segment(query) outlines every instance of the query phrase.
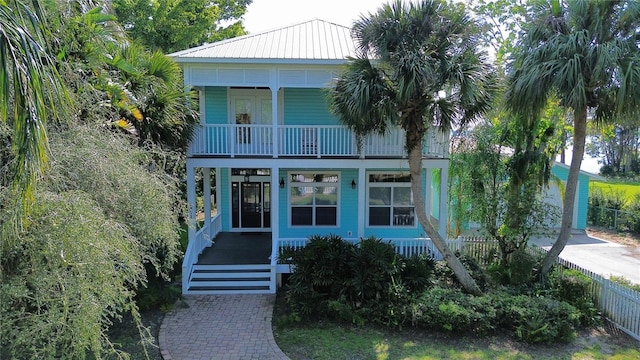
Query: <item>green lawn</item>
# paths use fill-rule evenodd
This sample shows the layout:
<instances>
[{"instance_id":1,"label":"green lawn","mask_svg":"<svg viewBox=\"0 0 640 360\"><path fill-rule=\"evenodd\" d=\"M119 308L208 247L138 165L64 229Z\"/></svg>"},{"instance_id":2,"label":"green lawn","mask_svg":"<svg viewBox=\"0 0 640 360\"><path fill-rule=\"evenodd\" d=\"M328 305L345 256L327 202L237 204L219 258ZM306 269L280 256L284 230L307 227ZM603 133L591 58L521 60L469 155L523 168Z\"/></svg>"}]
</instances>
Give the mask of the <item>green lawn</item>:
<instances>
[{"instance_id":1,"label":"green lawn","mask_svg":"<svg viewBox=\"0 0 640 360\"><path fill-rule=\"evenodd\" d=\"M625 183L619 182L606 182L590 181L590 187L599 189L606 193L614 191L615 192L624 192L626 197L628 201L632 201L640 192L640 184Z\"/></svg>"},{"instance_id":2,"label":"green lawn","mask_svg":"<svg viewBox=\"0 0 640 360\"><path fill-rule=\"evenodd\" d=\"M640 343L633 341L621 334L612 337L610 333L599 336L581 336L570 344L543 346L531 346L500 337L464 336L446 336L407 329L402 331L393 331L368 327L361 328L337 325L325 322L316 324L274 326L274 336L279 346L292 360L303 359L346 359L378 360L409 359L421 360L434 359L640 359Z\"/></svg>"}]
</instances>

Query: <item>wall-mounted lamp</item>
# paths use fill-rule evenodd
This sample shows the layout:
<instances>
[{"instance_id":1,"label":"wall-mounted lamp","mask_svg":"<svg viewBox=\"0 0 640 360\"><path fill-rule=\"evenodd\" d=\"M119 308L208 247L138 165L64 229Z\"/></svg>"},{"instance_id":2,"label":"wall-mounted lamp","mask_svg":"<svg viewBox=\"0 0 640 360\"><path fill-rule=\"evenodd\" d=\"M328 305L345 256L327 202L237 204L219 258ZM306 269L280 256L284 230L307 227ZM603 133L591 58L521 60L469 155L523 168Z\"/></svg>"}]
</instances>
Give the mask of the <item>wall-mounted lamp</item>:
<instances>
[{"instance_id":1,"label":"wall-mounted lamp","mask_svg":"<svg viewBox=\"0 0 640 360\"><path fill-rule=\"evenodd\" d=\"M352 189L356 189L356 185L357 185L354 178L353 180L352 178L351 187Z\"/></svg>"},{"instance_id":2,"label":"wall-mounted lamp","mask_svg":"<svg viewBox=\"0 0 640 360\"><path fill-rule=\"evenodd\" d=\"M284 188L285 187L285 183L284 178L281 177L280 181L279 182L279 186L280 188Z\"/></svg>"},{"instance_id":3,"label":"wall-mounted lamp","mask_svg":"<svg viewBox=\"0 0 640 360\"><path fill-rule=\"evenodd\" d=\"M250 176L248 172L245 172L244 178L244 182L247 183L250 181Z\"/></svg>"}]
</instances>

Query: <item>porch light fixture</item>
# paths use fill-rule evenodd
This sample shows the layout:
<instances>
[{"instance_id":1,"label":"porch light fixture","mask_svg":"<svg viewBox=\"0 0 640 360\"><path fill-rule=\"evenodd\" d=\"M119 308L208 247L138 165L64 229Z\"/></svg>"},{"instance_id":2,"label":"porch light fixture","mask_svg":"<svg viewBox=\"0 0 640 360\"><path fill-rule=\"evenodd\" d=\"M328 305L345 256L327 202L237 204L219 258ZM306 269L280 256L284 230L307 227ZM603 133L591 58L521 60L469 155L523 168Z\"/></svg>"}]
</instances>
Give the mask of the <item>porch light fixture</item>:
<instances>
[{"instance_id":1,"label":"porch light fixture","mask_svg":"<svg viewBox=\"0 0 640 360\"><path fill-rule=\"evenodd\" d=\"M354 178L353 180L352 178L351 187L352 189L356 189L356 185L357 185Z\"/></svg>"},{"instance_id":2,"label":"porch light fixture","mask_svg":"<svg viewBox=\"0 0 640 360\"><path fill-rule=\"evenodd\" d=\"M247 183L250 181L250 176L248 172L246 172L244 176L244 182Z\"/></svg>"},{"instance_id":3,"label":"porch light fixture","mask_svg":"<svg viewBox=\"0 0 640 360\"><path fill-rule=\"evenodd\" d=\"M284 178L281 177L280 181L279 182L279 186L280 188L284 188L285 187L285 183Z\"/></svg>"}]
</instances>

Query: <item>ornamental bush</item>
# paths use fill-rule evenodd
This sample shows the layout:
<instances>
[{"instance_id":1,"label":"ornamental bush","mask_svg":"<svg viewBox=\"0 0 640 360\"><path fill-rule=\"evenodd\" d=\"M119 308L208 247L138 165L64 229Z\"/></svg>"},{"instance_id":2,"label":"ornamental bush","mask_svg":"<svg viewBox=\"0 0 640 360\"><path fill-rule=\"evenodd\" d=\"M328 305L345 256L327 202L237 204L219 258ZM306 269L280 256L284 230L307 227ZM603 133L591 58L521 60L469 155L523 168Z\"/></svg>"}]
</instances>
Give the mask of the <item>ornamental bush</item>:
<instances>
[{"instance_id":1,"label":"ornamental bush","mask_svg":"<svg viewBox=\"0 0 640 360\"><path fill-rule=\"evenodd\" d=\"M72 359L101 358L106 354L114 354L119 351L108 339L107 332L112 322L127 313L132 314L143 335L135 299L150 279L166 279L175 262L179 260L177 215L174 211L175 187L164 175L150 171L150 157L143 150L131 145L125 138L97 129L80 127L72 130L50 132L51 162L47 177L41 181L24 229L13 229L15 210L9 205L20 203L10 189L0 188L0 228L2 232L0 243L0 358L23 359L57 358Z\"/></svg>"},{"instance_id":2,"label":"ornamental bush","mask_svg":"<svg viewBox=\"0 0 640 360\"><path fill-rule=\"evenodd\" d=\"M0 357L15 359L43 359L60 358L71 359L100 358L103 353L116 352L105 335L113 319L119 318L124 311L131 312L137 318L137 308L133 301L134 289L145 282L145 273L141 261L143 249L139 242L119 224L95 209L99 207L88 194L76 191L62 193L38 192L29 218L30 226L11 242L5 242L2 254L2 282L0 286L0 342L1 348Z\"/></svg>"},{"instance_id":3,"label":"ornamental bush","mask_svg":"<svg viewBox=\"0 0 640 360\"><path fill-rule=\"evenodd\" d=\"M336 318L359 324L369 321L394 326L400 326L405 316L404 312L410 299L409 295L411 291L421 291L431 284L434 263L432 259L424 257L406 258L396 253L393 245L374 237L363 239L357 244L348 243L336 234L326 236L312 236L305 247L294 251L289 251L283 256L291 258L291 264L295 266L295 271L289 279L288 298L289 305L296 316L306 317L322 315L330 315Z\"/></svg>"}]
</instances>

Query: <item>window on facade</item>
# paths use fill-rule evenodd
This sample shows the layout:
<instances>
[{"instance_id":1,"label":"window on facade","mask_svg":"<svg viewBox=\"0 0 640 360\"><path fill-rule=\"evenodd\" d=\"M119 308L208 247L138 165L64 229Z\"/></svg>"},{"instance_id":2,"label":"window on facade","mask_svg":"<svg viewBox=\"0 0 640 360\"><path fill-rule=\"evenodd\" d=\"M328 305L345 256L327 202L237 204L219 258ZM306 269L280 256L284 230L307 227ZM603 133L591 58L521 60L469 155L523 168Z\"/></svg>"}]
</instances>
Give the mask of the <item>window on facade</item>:
<instances>
[{"instance_id":1,"label":"window on facade","mask_svg":"<svg viewBox=\"0 0 640 360\"><path fill-rule=\"evenodd\" d=\"M368 219L369 226L414 226L415 222L415 210L411 188L410 175L397 173L399 174L369 174Z\"/></svg>"},{"instance_id":2,"label":"window on facade","mask_svg":"<svg viewBox=\"0 0 640 360\"><path fill-rule=\"evenodd\" d=\"M290 174L290 200L291 226L337 226L338 185L338 174Z\"/></svg>"}]
</instances>

